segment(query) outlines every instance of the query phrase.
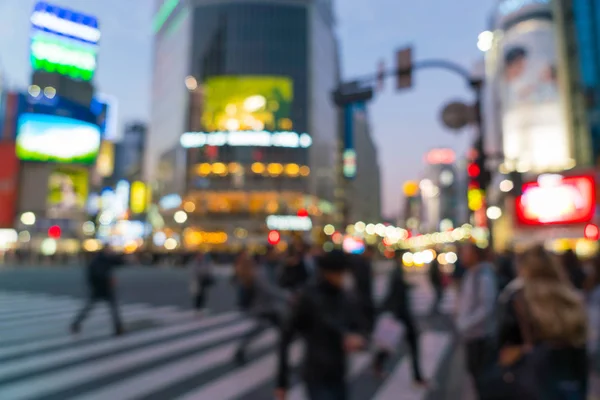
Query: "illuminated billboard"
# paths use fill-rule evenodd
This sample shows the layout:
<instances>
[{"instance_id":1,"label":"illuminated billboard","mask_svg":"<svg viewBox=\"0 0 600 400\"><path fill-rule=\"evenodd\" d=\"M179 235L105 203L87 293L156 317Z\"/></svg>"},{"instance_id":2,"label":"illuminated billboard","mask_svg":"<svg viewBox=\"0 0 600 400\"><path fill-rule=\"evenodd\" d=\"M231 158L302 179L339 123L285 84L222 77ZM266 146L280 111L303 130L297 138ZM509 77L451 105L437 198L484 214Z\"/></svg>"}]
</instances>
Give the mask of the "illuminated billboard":
<instances>
[{"instance_id":1,"label":"illuminated billboard","mask_svg":"<svg viewBox=\"0 0 600 400\"><path fill-rule=\"evenodd\" d=\"M556 46L554 28L550 21L530 20L518 24L505 33L501 46L503 55L500 84L500 92L502 115L503 147L506 165L509 170L541 172L566 170L573 167L567 121L562 105L561 93L558 80Z\"/></svg>"},{"instance_id":2,"label":"illuminated billboard","mask_svg":"<svg viewBox=\"0 0 600 400\"><path fill-rule=\"evenodd\" d=\"M285 77L269 76L219 76L208 78L204 83L205 100L202 118L202 124L207 131L276 131L280 130L289 131L294 127L290 117L293 99L293 83L291 79Z\"/></svg>"},{"instance_id":3,"label":"illuminated billboard","mask_svg":"<svg viewBox=\"0 0 600 400\"><path fill-rule=\"evenodd\" d=\"M183 148L198 148L206 146L214 146L218 147L228 145L226 146L242 147L246 146L261 147L305 148L312 146L312 137L306 133L299 134L295 132L290 132L286 131L280 132L272 132L264 131L258 131L212 132L208 133L202 132L188 132L183 134L179 140Z\"/></svg>"},{"instance_id":4,"label":"illuminated billboard","mask_svg":"<svg viewBox=\"0 0 600 400\"><path fill-rule=\"evenodd\" d=\"M50 176L48 183L48 200L47 200L49 212L53 215L67 215L74 211L80 211L84 209L87 203L88 191L88 173L86 169L82 168L61 166L54 169Z\"/></svg>"},{"instance_id":5,"label":"illuminated billboard","mask_svg":"<svg viewBox=\"0 0 600 400\"><path fill-rule=\"evenodd\" d=\"M118 134L118 102L115 96L98 93L93 97L91 104L91 109L94 114L98 115L98 120L101 130L103 139L111 141L116 141Z\"/></svg>"},{"instance_id":6,"label":"illuminated billboard","mask_svg":"<svg viewBox=\"0 0 600 400\"><path fill-rule=\"evenodd\" d=\"M75 119L51 115L25 113L19 117L16 144L16 151L18 158L24 161L33 161L91 165L95 163L99 151L101 139L100 130L97 125Z\"/></svg>"},{"instance_id":7,"label":"illuminated billboard","mask_svg":"<svg viewBox=\"0 0 600 400\"><path fill-rule=\"evenodd\" d=\"M97 48L101 36L96 17L87 15L67 9L51 5L45 2L38 2L35 7L30 19L32 28L31 45L31 65L34 70L42 70L68 76L74 79L91 80L96 69Z\"/></svg>"},{"instance_id":8,"label":"illuminated billboard","mask_svg":"<svg viewBox=\"0 0 600 400\"><path fill-rule=\"evenodd\" d=\"M579 176L563 177L559 175L543 175L538 178L538 182L524 183L522 195L516 199L516 212L517 220L520 224L533 226L542 225L552 225L585 223L591 221L595 213L596 199L595 179L591 176Z\"/></svg>"}]
</instances>

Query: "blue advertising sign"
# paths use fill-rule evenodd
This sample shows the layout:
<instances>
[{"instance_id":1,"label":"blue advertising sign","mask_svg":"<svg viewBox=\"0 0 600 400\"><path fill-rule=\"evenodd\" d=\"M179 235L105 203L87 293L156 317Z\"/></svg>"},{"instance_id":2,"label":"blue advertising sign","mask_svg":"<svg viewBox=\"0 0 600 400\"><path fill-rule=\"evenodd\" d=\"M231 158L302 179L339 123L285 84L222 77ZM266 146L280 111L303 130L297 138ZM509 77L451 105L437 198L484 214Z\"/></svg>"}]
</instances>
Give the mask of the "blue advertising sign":
<instances>
[{"instance_id":1,"label":"blue advertising sign","mask_svg":"<svg viewBox=\"0 0 600 400\"><path fill-rule=\"evenodd\" d=\"M49 4L43 1L39 1L35 6L30 19L32 27L35 31L39 31L93 45L97 45L100 39L101 35L97 18L92 16L88 15L68 9Z\"/></svg>"}]
</instances>

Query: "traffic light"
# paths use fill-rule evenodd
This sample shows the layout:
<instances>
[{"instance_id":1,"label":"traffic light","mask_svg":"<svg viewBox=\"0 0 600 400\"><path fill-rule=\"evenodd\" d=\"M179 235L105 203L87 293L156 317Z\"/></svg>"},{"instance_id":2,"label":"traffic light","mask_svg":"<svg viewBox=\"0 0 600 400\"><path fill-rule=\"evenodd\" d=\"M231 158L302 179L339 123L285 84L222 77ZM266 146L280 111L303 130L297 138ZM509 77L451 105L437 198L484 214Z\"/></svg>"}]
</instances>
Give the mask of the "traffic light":
<instances>
[{"instance_id":1,"label":"traffic light","mask_svg":"<svg viewBox=\"0 0 600 400\"><path fill-rule=\"evenodd\" d=\"M491 174L486 165L486 157L485 153L481 147L479 140L471 153L472 157L467 166L467 173L469 177L469 188L473 188L480 189L485 191L488 187L491 181Z\"/></svg>"},{"instance_id":2,"label":"traffic light","mask_svg":"<svg viewBox=\"0 0 600 400\"><path fill-rule=\"evenodd\" d=\"M598 226L590 223L591 224L587 224L584 230L584 237L588 240L596 241L600 239L600 230Z\"/></svg>"},{"instance_id":3,"label":"traffic light","mask_svg":"<svg viewBox=\"0 0 600 400\"><path fill-rule=\"evenodd\" d=\"M397 88L398 90L411 88L412 84L412 47L408 47L397 51L396 55L397 65Z\"/></svg>"}]
</instances>

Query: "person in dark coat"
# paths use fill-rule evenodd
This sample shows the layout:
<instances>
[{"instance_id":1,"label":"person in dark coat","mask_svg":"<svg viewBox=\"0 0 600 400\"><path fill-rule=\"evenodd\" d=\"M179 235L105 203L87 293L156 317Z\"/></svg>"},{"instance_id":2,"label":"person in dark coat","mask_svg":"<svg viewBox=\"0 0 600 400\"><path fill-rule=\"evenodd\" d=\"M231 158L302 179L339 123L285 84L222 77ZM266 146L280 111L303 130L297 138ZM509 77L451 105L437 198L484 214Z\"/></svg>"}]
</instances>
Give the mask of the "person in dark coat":
<instances>
[{"instance_id":1,"label":"person in dark coat","mask_svg":"<svg viewBox=\"0 0 600 400\"><path fill-rule=\"evenodd\" d=\"M285 258L280 277L279 278L279 285L284 289L292 291L296 291L302 288L308 281L310 277L306 266L304 262L304 254L295 248L290 248Z\"/></svg>"},{"instance_id":2,"label":"person in dark coat","mask_svg":"<svg viewBox=\"0 0 600 400\"><path fill-rule=\"evenodd\" d=\"M440 309L441 303L443 299L444 289L443 280L444 276L441 270L439 261L435 257L429 267L429 279L433 289L435 297L430 312L432 315L440 313Z\"/></svg>"},{"instance_id":3,"label":"person in dark coat","mask_svg":"<svg viewBox=\"0 0 600 400\"><path fill-rule=\"evenodd\" d=\"M381 312L390 312L400 322L404 325L411 356L413 375L413 381L419 386L426 386L427 383L422 374L420 363L420 354L418 342L419 341L417 329L411 309L409 297L409 287L405 280L403 259L404 251L397 251L395 257L396 264L390 275L388 289L386 297L381 306ZM373 365L374 371L377 376L382 377L385 363L390 355L384 351L380 351L375 354Z\"/></svg>"},{"instance_id":4,"label":"person in dark coat","mask_svg":"<svg viewBox=\"0 0 600 400\"><path fill-rule=\"evenodd\" d=\"M376 252L375 248L372 246L367 246L361 256L356 259L353 266L354 288L358 303L362 311L363 316L369 332L373 331L375 320L375 309L373 295L373 279L372 262Z\"/></svg>"},{"instance_id":5,"label":"person in dark coat","mask_svg":"<svg viewBox=\"0 0 600 400\"><path fill-rule=\"evenodd\" d=\"M115 335L120 335L124 333L123 327L119 313L115 292L114 268L124 263L123 258L110 252L109 248L105 247L93 257L86 270L86 278L89 291L89 296L84 306L78 314L71 326L71 332L75 334L79 333L82 323L94 306L97 301L106 301L109 306L113 322Z\"/></svg>"},{"instance_id":6,"label":"person in dark coat","mask_svg":"<svg viewBox=\"0 0 600 400\"><path fill-rule=\"evenodd\" d=\"M348 400L346 380L348 354L363 349L366 343L365 332L361 331L361 323L356 320L357 310L352 307L344 288L344 281L349 262L346 255L340 251L334 251L319 258L318 265L320 271L319 280L305 287L296 301L288 320L284 323L279 351L279 361L277 379L276 399L285 400L289 384L288 348L297 334L305 341L305 351L302 376L310 400Z\"/></svg>"},{"instance_id":7,"label":"person in dark coat","mask_svg":"<svg viewBox=\"0 0 600 400\"><path fill-rule=\"evenodd\" d=\"M579 259L573 250L569 249L561 256L562 266L570 281L575 288L579 290L583 290L586 279L586 275L584 271L581 263Z\"/></svg>"}]
</instances>

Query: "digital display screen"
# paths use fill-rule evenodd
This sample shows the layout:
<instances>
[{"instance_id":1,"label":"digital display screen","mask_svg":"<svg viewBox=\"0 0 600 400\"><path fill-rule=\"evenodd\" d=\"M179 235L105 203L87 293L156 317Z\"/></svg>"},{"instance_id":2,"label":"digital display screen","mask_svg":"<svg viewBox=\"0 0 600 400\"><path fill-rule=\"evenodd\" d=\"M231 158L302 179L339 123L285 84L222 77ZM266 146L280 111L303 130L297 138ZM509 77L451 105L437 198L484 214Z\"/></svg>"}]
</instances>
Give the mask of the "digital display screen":
<instances>
[{"instance_id":1,"label":"digital display screen","mask_svg":"<svg viewBox=\"0 0 600 400\"><path fill-rule=\"evenodd\" d=\"M73 164L93 165L98 155L101 141L100 128L94 124L69 118L53 115L36 114L26 113L19 118L16 142L16 151L19 159L25 161L51 162Z\"/></svg>"},{"instance_id":2,"label":"digital display screen","mask_svg":"<svg viewBox=\"0 0 600 400\"><path fill-rule=\"evenodd\" d=\"M207 132L221 131L288 131L293 129L293 123L290 118L293 99L293 83L291 79L285 77L267 76L220 76L207 79L204 83L205 98L202 119L202 124Z\"/></svg>"},{"instance_id":3,"label":"digital display screen","mask_svg":"<svg viewBox=\"0 0 600 400\"><path fill-rule=\"evenodd\" d=\"M49 210L54 216L67 215L72 212L83 210L85 207L88 195L88 173L85 168L69 167L61 167L57 168L51 173L48 184L48 206Z\"/></svg>"}]
</instances>

